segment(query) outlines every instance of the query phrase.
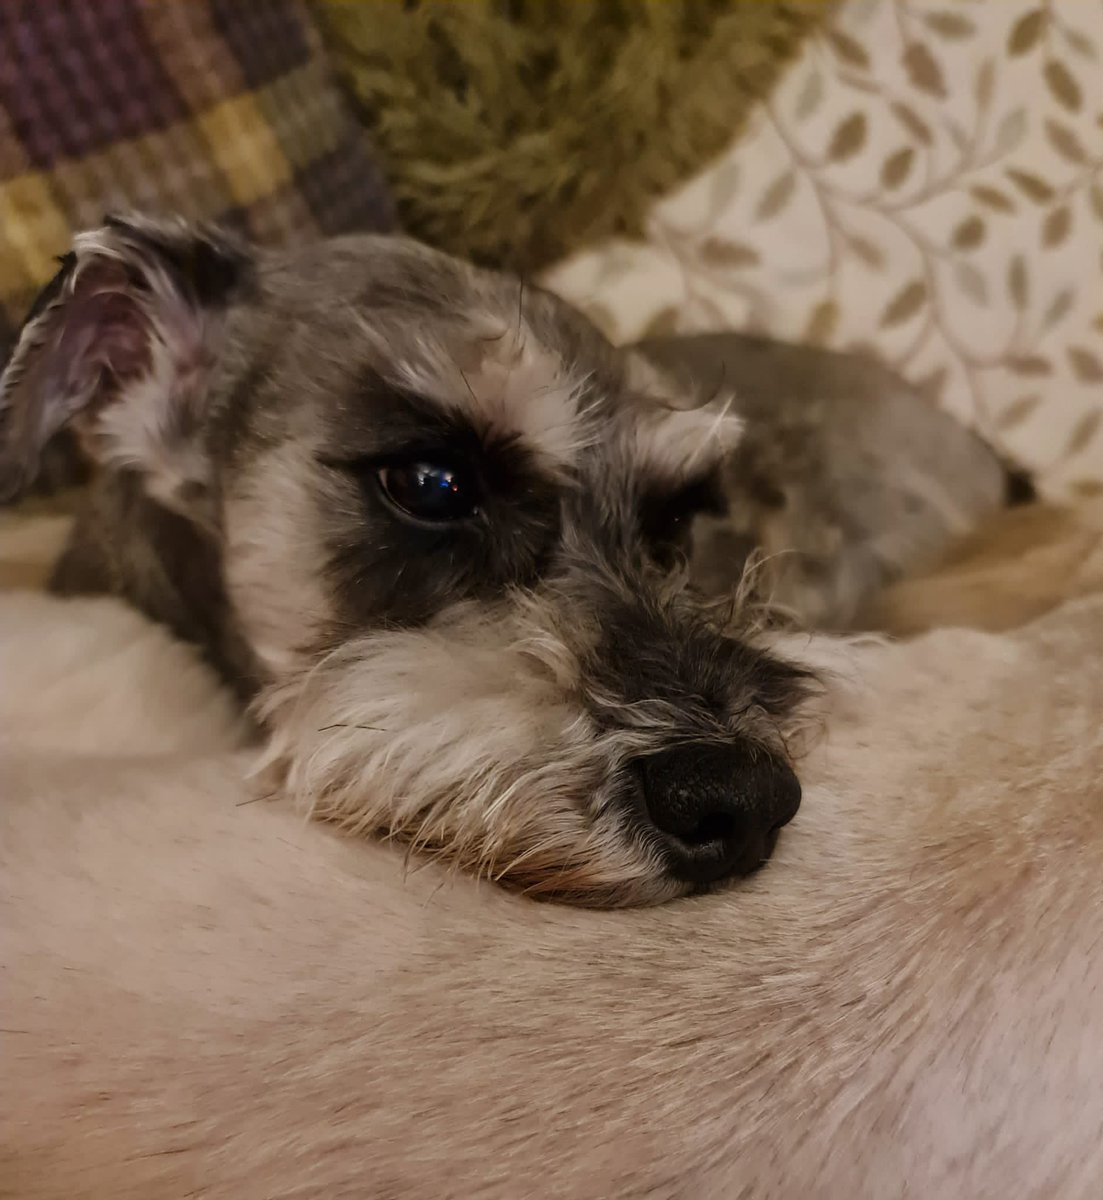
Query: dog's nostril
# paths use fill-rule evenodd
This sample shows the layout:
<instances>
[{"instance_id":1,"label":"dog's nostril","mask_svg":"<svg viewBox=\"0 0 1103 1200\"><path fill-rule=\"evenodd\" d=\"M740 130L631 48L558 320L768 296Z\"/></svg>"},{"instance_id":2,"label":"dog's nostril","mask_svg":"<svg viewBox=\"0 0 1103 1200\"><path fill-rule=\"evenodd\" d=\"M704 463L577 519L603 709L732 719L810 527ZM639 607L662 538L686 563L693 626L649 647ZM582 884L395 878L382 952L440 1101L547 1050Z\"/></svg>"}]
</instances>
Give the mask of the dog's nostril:
<instances>
[{"instance_id":1,"label":"dog's nostril","mask_svg":"<svg viewBox=\"0 0 1103 1200\"><path fill-rule=\"evenodd\" d=\"M800 785L787 763L758 747L737 744L728 746L686 746L643 758L636 762L647 818L664 851L673 875L688 882L706 883L757 869L771 854L780 828L794 816L800 803Z\"/></svg>"},{"instance_id":2,"label":"dog's nostril","mask_svg":"<svg viewBox=\"0 0 1103 1200\"><path fill-rule=\"evenodd\" d=\"M720 841L733 837L737 832L735 819L729 814L722 812L709 812L701 819L691 834L682 837L686 843L692 845L703 845L711 842Z\"/></svg>"}]
</instances>

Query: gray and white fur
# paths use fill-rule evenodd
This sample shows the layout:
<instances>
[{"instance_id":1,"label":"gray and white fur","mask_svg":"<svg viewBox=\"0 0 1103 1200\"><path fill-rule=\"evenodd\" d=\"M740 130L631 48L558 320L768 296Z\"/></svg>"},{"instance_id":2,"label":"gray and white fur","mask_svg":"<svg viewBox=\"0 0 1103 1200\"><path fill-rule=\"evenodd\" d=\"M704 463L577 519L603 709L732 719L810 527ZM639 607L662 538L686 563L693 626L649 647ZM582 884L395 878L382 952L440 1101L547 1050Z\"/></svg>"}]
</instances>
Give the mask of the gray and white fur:
<instances>
[{"instance_id":1,"label":"gray and white fur","mask_svg":"<svg viewBox=\"0 0 1103 1200\"><path fill-rule=\"evenodd\" d=\"M61 593L113 592L200 645L252 706L268 737L264 773L320 816L358 832L379 832L530 893L599 905L659 901L757 868L800 801L789 752L811 681L807 668L769 650L766 636L724 606L703 603L678 571L694 506L713 502L717 468L740 431L725 398L690 410L672 405L656 374L639 371L568 306L534 287L469 267L403 238L351 237L284 252L259 252L216 230L128 217L78 237L56 280L35 307L0 382L0 489L10 496L27 486L42 448L61 427L72 429L97 470L52 584Z\"/></svg>"},{"instance_id":2,"label":"gray and white fur","mask_svg":"<svg viewBox=\"0 0 1103 1200\"><path fill-rule=\"evenodd\" d=\"M695 389L731 389L735 410L744 421L744 434L721 468L726 510L698 518L694 531L693 577L705 592L719 594L739 582L748 563L756 560L758 589L774 605L810 628L846 630L864 622L870 605L887 585L936 565L952 546L1004 506L1033 499L1033 487L1026 474L1004 463L985 441L929 401L892 371L870 358L732 333L653 339L638 348Z\"/></svg>"},{"instance_id":3,"label":"gray and white fur","mask_svg":"<svg viewBox=\"0 0 1103 1200\"><path fill-rule=\"evenodd\" d=\"M254 712L267 738L261 779L296 796L313 814L359 833L378 833L534 895L601 906L661 901L756 869L800 803L794 760L817 686L810 665L786 656L740 590L746 553L709 572L730 523L746 522L736 497L773 467L777 447L761 437L749 464L739 440L743 425L726 392L706 401L641 355L617 351L568 305L511 277L478 270L405 239L358 235L285 251L260 251L217 229L127 216L80 236L28 319L0 381L0 499L11 499L27 488L52 437L67 429L94 464L94 478L52 582L59 593L115 593L201 647ZM811 616L840 624L873 579L847 579L823 601L790 587ZM686 582L696 520L697 572L722 598L709 600ZM996 466L976 486L999 503Z\"/></svg>"}]
</instances>

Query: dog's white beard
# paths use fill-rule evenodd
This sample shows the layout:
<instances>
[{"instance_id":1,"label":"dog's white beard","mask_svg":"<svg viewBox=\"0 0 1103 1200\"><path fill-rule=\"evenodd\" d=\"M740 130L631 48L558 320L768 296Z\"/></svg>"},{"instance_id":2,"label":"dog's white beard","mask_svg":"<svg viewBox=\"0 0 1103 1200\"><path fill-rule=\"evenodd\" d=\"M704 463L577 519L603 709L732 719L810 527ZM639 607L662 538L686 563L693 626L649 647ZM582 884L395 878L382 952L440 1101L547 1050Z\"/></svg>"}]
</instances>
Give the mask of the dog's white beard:
<instances>
[{"instance_id":1,"label":"dog's white beard","mask_svg":"<svg viewBox=\"0 0 1103 1200\"><path fill-rule=\"evenodd\" d=\"M521 608L493 615L463 604L433 628L372 634L346 643L307 672L270 688L258 703L258 715L273 733L260 765L314 815L356 832L382 832L472 872L540 894L570 895L609 904L660 900L681 890L625 826L611 795L611 777L628 751L618 740L597 732L586 712L568 701L575 664L573 652L553 633L528 621Z\"/></svg>"}]
</instances>

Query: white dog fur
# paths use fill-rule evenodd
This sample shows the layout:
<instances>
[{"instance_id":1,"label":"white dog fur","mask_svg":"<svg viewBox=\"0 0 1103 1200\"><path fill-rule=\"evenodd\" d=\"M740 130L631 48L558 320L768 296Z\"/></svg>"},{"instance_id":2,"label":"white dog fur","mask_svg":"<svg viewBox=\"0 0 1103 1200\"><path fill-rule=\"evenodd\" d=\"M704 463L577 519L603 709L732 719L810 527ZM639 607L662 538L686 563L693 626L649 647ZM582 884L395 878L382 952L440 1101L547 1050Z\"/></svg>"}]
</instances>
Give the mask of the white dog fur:
<instances>
[{"instance_id":1,"label":"white dog fur","mask_svg":"<svg viewBox=\"0 0 1103 1200\"><path fill-rule=\"evenodd\" d=\"M616 1197L1095 1198L1103 1166L1103 588L1013 633L941 630L904 644L854 650L868 689L838 712L804 769L806 800L767 869L729 891L648 910L593 912L541 905L430 865L407 871L401 851L307 824L278 802L254 802L240 780L250 758L229 702L191 652L113 601L0 596L0 926L1 936L0 1195L28 1200L222 1198Z\"/></svg>"}]
</instances>

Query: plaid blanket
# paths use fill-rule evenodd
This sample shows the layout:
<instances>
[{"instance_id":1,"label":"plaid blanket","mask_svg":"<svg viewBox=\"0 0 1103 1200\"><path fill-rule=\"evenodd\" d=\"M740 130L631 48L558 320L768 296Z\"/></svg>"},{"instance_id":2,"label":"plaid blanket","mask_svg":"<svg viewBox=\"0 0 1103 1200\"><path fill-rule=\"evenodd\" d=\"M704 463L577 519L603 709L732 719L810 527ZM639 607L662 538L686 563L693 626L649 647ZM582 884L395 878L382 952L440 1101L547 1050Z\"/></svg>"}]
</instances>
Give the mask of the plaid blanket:
<instances>
[{"instance_id":1,"label":"plaid blanket","mask_svg":"<svg viewBox=\"0 0 1103 1200\"><path fill-rule=\"evenodd\" d=\"M131 208L227 221L263 241L281 241L362 229L387 230L393 221L389 196L365 134L344 104L308 12L294 0L2 0L0 15L0 357L36 293L49 280L73 230L98 223L107 210Z\"/></svg>"}]
</instances>

